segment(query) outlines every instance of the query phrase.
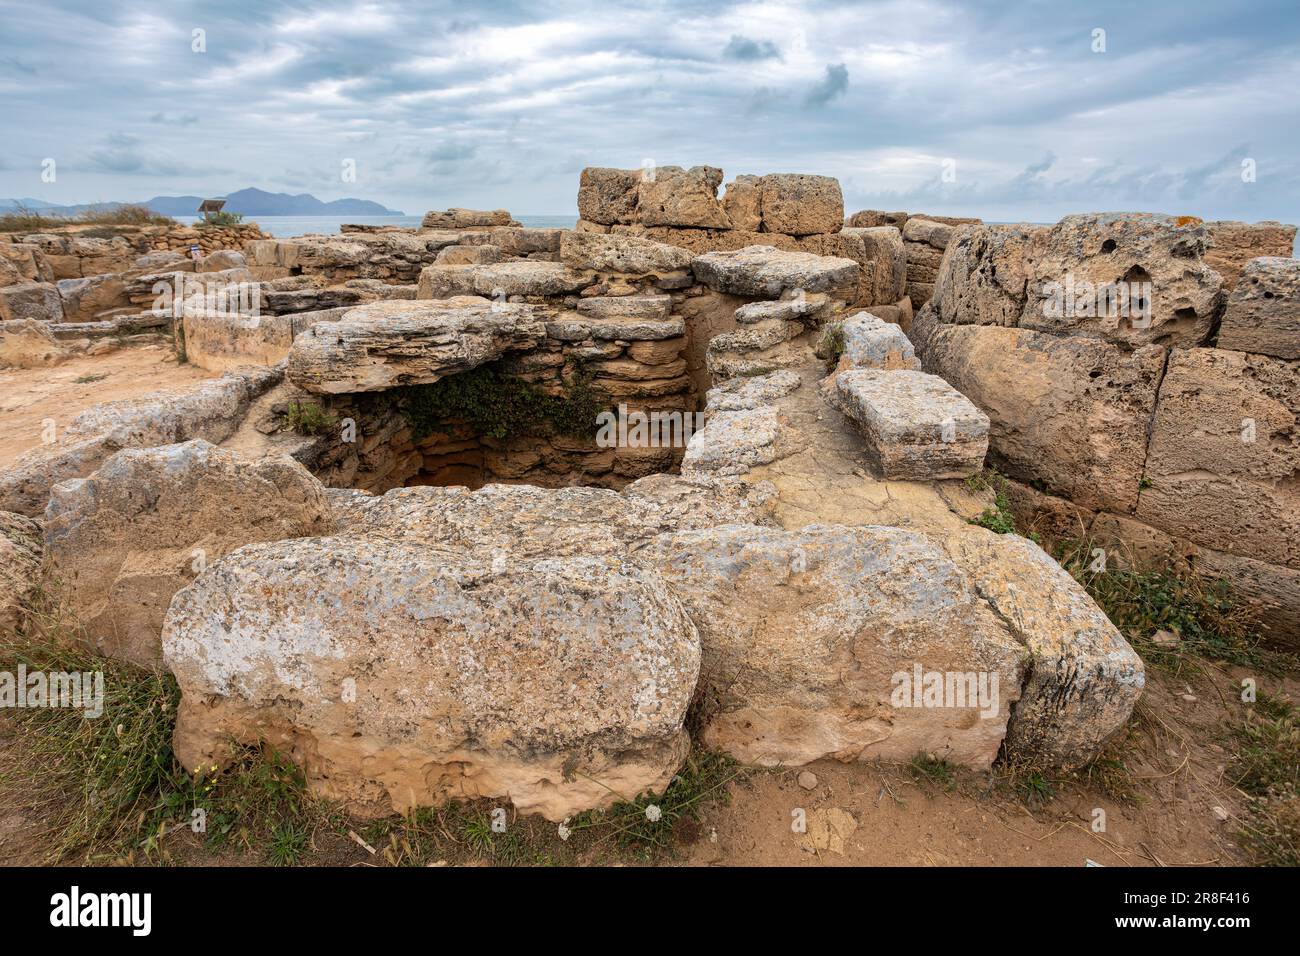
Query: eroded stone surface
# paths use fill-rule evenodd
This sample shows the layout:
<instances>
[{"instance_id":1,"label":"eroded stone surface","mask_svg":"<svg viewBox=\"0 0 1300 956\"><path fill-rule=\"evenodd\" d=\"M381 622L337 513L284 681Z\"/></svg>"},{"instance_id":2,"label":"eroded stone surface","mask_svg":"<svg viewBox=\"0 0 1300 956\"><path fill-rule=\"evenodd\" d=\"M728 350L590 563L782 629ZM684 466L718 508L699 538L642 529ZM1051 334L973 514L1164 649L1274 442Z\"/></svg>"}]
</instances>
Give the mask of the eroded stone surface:
<instances>
[{"instance_id":1,"label":"eroded stone surface","mask_svg":"<svg viewBox=\"0 0 1300 956\"><path fill-rule=\"evenodd\" d=\"M145 448L202 438L218 444L235 431L253 399L280 382L283 376L277 368L238 369L182 392L153 392L131 399L95 405L75 417L61 433L59 442L34 448L20 456L10 469L0 474L0 509L33 516L44 514L52 485L68 479L87 476L112 454L125 448Z\"/></svg>"},{"instance_id":2,"label":"eroded stone surface","mask_svg":"<svg viewBox=\"0 0 1300 956\"><path fill-rule=\"evenodd\" d=\"M325 534L334 520L320 482L292 459L271 457L246 461L203 440L118 452L89 477L71 480L54 486L44 521L45 547L62 598L101 654L149 665L160 661L159 635L165 613L174 593L192 580L208 563L249 542Z\"/></svg>"},{"instance_id":3,"label":"eroded stone surface","mask_svg":"<svg viewBox=\"0 0 1300 956\"><path fill-rule=\"evenodd\" d=\"M699 670L699 634L675 597L656 576L614 558L581 557L479 562L421 545L359 537L248 545L212 567L173 600L163 634L164 654L184 693L174 738L178 759L191 768L225 761L229 740L266 740L296 757L316 791L380 814L455 799L504 796L519 808L554 820L667 785L689 746L682 724Z\"/></svg>"},{"instance_id":4,"label":"eroded stone surface","mask_svg":"<svg viewBox=\"0 0 1300 956\"><path fill-rule=\"evenodd\" d=\"M714 710L703 740L755 765L797 765L821 758L910 760L918 751L933 752L963 766L988 767L1004 736L1009 708L1019 695L1022 649L940 549L924 535L895 528L812 526L796 532L737 525L693 532L664 535L642 554L677 590L699 629L703 647L702 687ZM911 679L918 665L922 672L980 672L997 677L997 700L986 698L987 707L921 707L909 692L904 706L895 706L896 673Z\"/></svg>"},{"instance_id":5,"label":"eroded stone surface","mask_svg":"<svg viewBox=\"0 0 1300 956\"><path fill-rule=\"evenodd\" d=\"M11 635L18 631L24 620L28 602L40 583L40 574L43 552L41 523L31 518L8 512L0 512L0 634Z\"/></svg>"},{"instance_id":6,"label":"eroded stone surface","mask_svg":"<svg viewBox=\"0 0 1300 956\"><path fill-rule=\"evenodd\" d=\"M965 477L981 470L988 445L989 418L941 378L918 371L853 369L835 375L836 403L857 426L866 443L868 456L882 479L928 480Z\"/></svg>"},{"instance_id":7,"label":"eroded stone surface","mask_svg":"<svg viewBox=\"0 0 1300 956\"><path fill-rule=\"evenodd\" d=\"M525 304L493 302L467 297L448 301L377 302L347 311L340 320L317 323L298 335L289 353L288 378L301 388L319 395L377 391L404 385L433 383L451 373L469 370L513 350L528 349L542 340L549 311Z\"/></svg>"},{"instance_id":8,"label":"eroded stone surface","mask_svg":"<svg viewBox=\"0 0 1300 956\"><path fill-rule=\"evenodd\" d=\"M788 291L845 293L855 288L860 267L854 260L779 250L771 246L749 246L732 252L713 252L698 256L691 263L697 279L715 291L744 296L775 298Z\"/></svg>"},{"instance_id":9,"label":"eroded stone surface","mask_svg":"<svg viewBox=\"0 0 1300 956\"><path fill-rule=\"evenodd\" d=\"M1219 333L1218 346L1224 349L1263 354L1294 361L1300 359L1300 260L1291 258L1256 258L1247 263L1235 290L1229 299Z\"/></svg>"},{"instance_id":10,"label":"eroded stone surface","mask_svg":"<svg viewBox=\"0 0 1300 956\"><path fill-rule=\"evenodd\" d=\"M1028 676L1006 736L1007 756L1034 765L1078 767L1099 751L1106 740L1126 723L1145 685L1144 664L1104 613L1073 578L1036 543L1013 534L1000 535L973 526L965 532L943 540L950 556L970 577L976 590L1028 651Z\"/></svg>"}]
</instances>

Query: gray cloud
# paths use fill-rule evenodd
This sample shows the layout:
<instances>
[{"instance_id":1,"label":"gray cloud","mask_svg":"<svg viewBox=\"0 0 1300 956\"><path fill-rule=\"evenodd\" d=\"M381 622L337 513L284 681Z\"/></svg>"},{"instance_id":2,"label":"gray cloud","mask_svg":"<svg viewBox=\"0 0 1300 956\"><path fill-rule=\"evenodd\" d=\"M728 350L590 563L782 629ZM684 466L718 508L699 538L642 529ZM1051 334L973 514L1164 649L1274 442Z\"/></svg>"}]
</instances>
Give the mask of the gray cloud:
<instances>
[{"instance_id":1,"label":"gray cloud","mask_svg":"<svg viewBox=\"0 0 1300 956\"><path fill-rule=\"evenodd\" d=\"M723 52L723 56L728 59L746 61L755 61L774 58L780 59L780 52L774 43L768 40L756 40L737 34L733 34Z\"/></svg>"},{"instance_id":2,"label":"gray cloud","mask_svg":"<svg viewBox=\"0 0 1300 956\"><path fill-rule=\"evenodd\" d=\"M804 101L806 105L815 106L824 106L837 96L844 95L847 91L849 83L849 77L847 67L843 64L826 65L824 78L806 94Z\"/></svg>"}]
</instances>

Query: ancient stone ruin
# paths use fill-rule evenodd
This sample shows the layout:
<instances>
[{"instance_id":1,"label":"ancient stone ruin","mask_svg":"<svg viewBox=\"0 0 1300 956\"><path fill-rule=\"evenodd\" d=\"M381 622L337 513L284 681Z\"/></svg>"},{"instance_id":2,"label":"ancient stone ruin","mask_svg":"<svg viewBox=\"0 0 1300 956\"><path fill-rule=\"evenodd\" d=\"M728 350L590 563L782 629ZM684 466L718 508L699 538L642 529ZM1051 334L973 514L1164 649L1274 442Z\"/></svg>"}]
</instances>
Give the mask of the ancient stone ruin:
<instances>
[{"instance_id":1,"label":"ancient stone ruin","mask_svg":"<svg viewBox=\"0 0 1300 956\"><path fill-rule=\"evenodd\" d=\"M418 229L347 228L341 235L252 239L199 258L133 248L96 256L38 235L0 241L0 361L39 367L134 336L167 337L185 361L214 375L185 391L110 402L83 411L0 475L1 619L20 630L35 590L57 591L98 653L171 670L183 692L174 745L187 767L221 765L234 744L268 742L297 761L316 791L376 815L459 798L494 797L554 820L668 785L692 744L686 727L746 765L797 766L817 759L906 761L921 752L980 769L1000 756L1052 768L1081 766L1127 721L1144 685L1143 663L1084 589L1033 540L976 526L993 493L973 477L995 464L1021 507L1048 526L1072 524L1134 561L1176 557L1233 582L1284 645L1300 634L1300 318L1293 228L1135 214L1069 216L1053 226L1001 225L863 210L846 218L838 181L815 175L736 176L708 167L583 171L575 229L524 228L505 211L431 211Z\"/></svg>"}]
</instances>

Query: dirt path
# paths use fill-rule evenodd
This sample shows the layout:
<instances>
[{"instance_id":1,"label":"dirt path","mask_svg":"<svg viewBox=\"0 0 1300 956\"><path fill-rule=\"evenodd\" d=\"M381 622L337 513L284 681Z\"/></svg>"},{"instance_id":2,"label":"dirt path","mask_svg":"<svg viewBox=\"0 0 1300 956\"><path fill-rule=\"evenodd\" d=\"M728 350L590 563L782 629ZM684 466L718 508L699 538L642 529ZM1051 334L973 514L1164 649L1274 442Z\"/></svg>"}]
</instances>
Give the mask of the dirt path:
<instances>
[{"instance_id":1,"label":"dirt path","mask_svg":"<svg viewBox=\"0 0 1300 956\"><path fill-rule=\"evenodd\" d=\"M21 453L40 444L46 420L51 418L59 429L65 426L80 412L92 405L136 396L150 391L175 389L219 375L188 364L178 365L170 349L154 345L126 349L99 356L77 356L51 368L21 369L0 369L0 469L8 467Z\"/></svg>"}]
</instances>

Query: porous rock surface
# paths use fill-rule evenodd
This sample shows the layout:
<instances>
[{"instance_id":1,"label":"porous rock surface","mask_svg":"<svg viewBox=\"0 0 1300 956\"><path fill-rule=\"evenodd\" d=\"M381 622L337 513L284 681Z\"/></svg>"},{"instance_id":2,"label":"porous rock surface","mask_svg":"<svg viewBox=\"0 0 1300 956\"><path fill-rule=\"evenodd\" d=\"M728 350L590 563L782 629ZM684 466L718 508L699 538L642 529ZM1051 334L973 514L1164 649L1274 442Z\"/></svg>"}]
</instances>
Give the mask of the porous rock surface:
<instances>
[{"instance_id":1,"label":"porous rock surface","mask_svg":"<svg viewBox=\"0 0 1300 956\"><path fill-rule=\"evenodd\" d=\"M303 466L288 458L267 457L246 461L201 439L178 444L117 452L89 477L69 480L54 486L44 521L45 549L60 595L101 654L149 665L160 661L159 637L165 612L175 592L190 582L207 564L249 542L325 534L332 527L333 515L322 486Z\"/></svg>"},{"instance_id":2,"label":"porous rock surface","mask_svg":"<svg viewBox=\"0 0 1300 956\"><path fill-rule=\"evenodd\" d=\"M317 395L378 391L404 385L433 383L451 373L465 371L497 358L508 351L530 348L544 339L547 310L525 304L488 301L478 297L460 297L445 301L391 301L371 303L349 311L336 321L318 322L298 335L289 351L287 375L291 382Z\"/></svg>"}]
</instances>

